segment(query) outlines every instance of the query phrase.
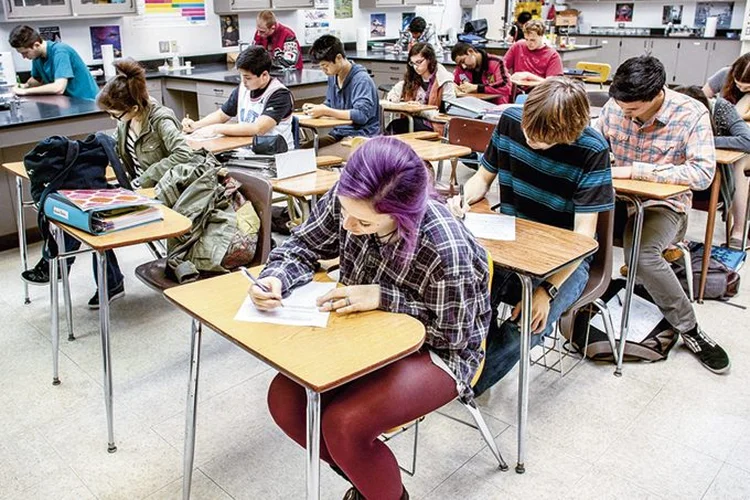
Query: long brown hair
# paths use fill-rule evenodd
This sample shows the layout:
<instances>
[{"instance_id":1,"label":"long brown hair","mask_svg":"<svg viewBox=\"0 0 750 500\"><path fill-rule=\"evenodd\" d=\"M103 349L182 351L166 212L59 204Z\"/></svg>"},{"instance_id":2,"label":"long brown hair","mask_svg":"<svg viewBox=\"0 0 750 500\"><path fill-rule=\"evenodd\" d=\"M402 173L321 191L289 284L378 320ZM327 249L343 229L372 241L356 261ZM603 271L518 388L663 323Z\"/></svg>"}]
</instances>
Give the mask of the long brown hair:
<instances>
[{"instance_id":1,"label":"long brown hair","mask_svg":"<svg viewBox=\"0 0 750 500\"><path fill-rule=\"evenodd\" d=\"M102 109L122 112L131 110L133 106L138 106L140 116L146 115L150 109L151 103L146 84L145 71L139 63L132 59L124 59L114 64L117 74L109 80L97 96L97 105Z\"/></svg>"},{"instance_id":2,"label":"long brown hair","mask_svg":"<svg viewBox=\"0 0 750 500\"><path fill-rule=\"evenodd\" d=\"M725 82L721 90L721 96L734 105L745 95L736 86L735 81L742 83L750 83L750 53L746 53L739 57L732 65L729 71Z\"/></svg>"},{"instance_id":3,"label":"long brown hair","mask_svg":"<svg viewBox=\"0 0 750 500\"><path fill-rule=\"evenodd\" d=\"M431 45L427 43L420 42L413 45L408 54L408 61L404 78L404 88L402 94L405 100L413 100L416 96L423 80L422 78L411 65L411 57L421 55L428 63L428 70L431 74L435 74L437 67L437 61L435 52Z\"/></svg>"}]
</instances>

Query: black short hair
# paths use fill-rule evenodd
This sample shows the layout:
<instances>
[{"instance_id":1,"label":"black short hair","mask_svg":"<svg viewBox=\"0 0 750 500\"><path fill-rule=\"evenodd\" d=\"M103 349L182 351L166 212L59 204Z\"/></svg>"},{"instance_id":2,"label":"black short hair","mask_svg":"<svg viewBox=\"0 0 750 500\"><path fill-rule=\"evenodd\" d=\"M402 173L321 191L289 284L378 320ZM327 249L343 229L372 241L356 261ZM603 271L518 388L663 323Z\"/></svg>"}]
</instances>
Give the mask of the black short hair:
<instances>
[{"instance_id":1,"label":"black short hair","mask_svg":"<svg viewBox=\"0 0 750 500\"><path fill-rule=\"evenodd\" d=\"M272 60L266 49L260 46L250 46L238 55L236 62L236 68L247 71L256 76L261 76L263 72L270 71L272 66Z\"/></svg>"},{"instance_id":2,"label":"black short hair","mask_svg":"<svg viewBox=\"0 0 750 500\"><path fill-rule=\"evenodd\" d=\"M659 59L652 56L639 56L628 59L617 68L609 92L609 96L621 102L651 101L659 95L666 83L666 74L664 66Z\"/></svg>"},{"instance_id":3,"label":"black short hair","mask_svg":"<svg viewBox=\"0 0 750 500\"><path fill-rule=\"evenodd\" d=\"M519 14L517 18L517 22L520 24L524 24L532 19L532 15L529 11L524 11Z\"/></svg>"},{"instance_id":4,"label":"black short hair","mask_svg":"<svg viewBox=\"0 0 750 500\"><path fill-rule=\"evenodd\" d=\"M38 32L33 27L26 25L18 25L10 32L9 41L10 46L16 49L30 48L37 42L42 42L43 40Z\"/></svg>"},{"instance_id":5,"label":"black short hair","mask_svg":"<svg viewBox=\"0 0 750 500\"><path fill-rule=\"evenodd\" d=\"M427 25L426 21L421 17L417 16L412 19L408 27L408 31L412 33L424 33Z\"/></svg>"},{"instance_id":6,"label":"black short hair","mask_svg":"<svg viewBox=\"0 0 750 500\"><path fill-rule=\"evenodd\" d=\"M313 63L318 63L322 61L332 62L336 62L336 56L340 54L344 59L346 56L342 42L337 37L330 35L323 35L314 42L310 50L310 55Z\"/></svg>"},{"instance_id":7,"label":"black short hair","mask_svg":"<svg viewBox=\"0 0 750 500\"><path fill-rule=\"evenodd\" d=\"M457 57L463 56L467 54L469 50L475 50L474 47L467 43L463 42L457 42L453 47L451 51L451 57L454 62L456 61Z\"/></svg>"}]
</instances>

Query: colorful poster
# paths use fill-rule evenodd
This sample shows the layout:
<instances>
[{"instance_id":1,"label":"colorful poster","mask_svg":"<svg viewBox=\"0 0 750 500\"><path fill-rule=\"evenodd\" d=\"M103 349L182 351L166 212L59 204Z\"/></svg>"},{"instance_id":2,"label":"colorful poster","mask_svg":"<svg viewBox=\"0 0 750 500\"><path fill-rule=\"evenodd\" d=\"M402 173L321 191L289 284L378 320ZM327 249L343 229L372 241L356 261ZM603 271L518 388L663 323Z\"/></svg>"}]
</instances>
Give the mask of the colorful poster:
<instances>
[{"instance_id":1,"label":"colorful poster","mask_svg":"<svg viewBox=\"0 0 750 500\"><path fill-rule=\"evenodd\" d=\"M136 0L138 14L132 22L132 26L140 28L156 28L190 26L207 25L206 18L205 0Z\"/></svg>"},{"instance_id":2,"label":"colorful poster","mask_svg":"<svg viewBox=\"0 0 750 500\"><path fill-rule=\"evenodd\" d=\"M615 22L632 22L633 17L634 3L616 3L615 6Z\"/></svg>"},{"instance_id":3,"label":"colorful poster","mask_svg":"<svg viewBox=\"0 0 750 500\"><path fill-rule=\"evenodd\" d=\"M682 24L682 19L683 5L663 5L662 24L665 25L671 23L674 25L678 25Z\"/></svg>"},{"instance_id":4,"label":"colorful poster","mask_svg":"<svg viewBox=\"0 0 750 500\"><path fill-rule=\"evenodd\" d=\"M115 25L111 25L107 26L90 26L90 33L93 59L101 59L102 55L101 46L109 44L113 46L114 56L116 58L122 57L122 48L120 34L120 27Z\"/></svg>"},{"instance_id":5,"label":"colorful poster","mask_svg":"<svg viewBox=\"0 0 750 500\"><path fill-rule=\"evenodd\" d=\"M385 37L386 31L386 15L387 14L383 13L370 14L370 33L371 37Z\"/></svg>"},{"instance_id":6,"label":"colorful poster","mask_svg":"<svg viewBox=\"0 0 750 500\"><path fill-rule=\"evenodd\" d=\"M707 17L718 17L717 27L723 29L727 29L731 28L731 23L733 12L734 2L698 2L696 5L696 9L694 23L695 27L705 27Z\"/></svg>"},{"instance_id":7,"label":"colorful poster","mask_svg":"<svg viewBox=\"0 0 750 500\"><path fill-rule=\"evenodd\" d=\"M307 10L302 12L304 13L304 45L311 45L319 37L330 33L330 22L328 10Z\"/></svg>"},{"instance_id":8,"label":"colorful poster","mask_svg":"<svg viewBox=\"0 0 750 500\"><path fill-rule=\"evenodd\" d=\"M334 0L334 19L348 19L353 17L353 11L352 0Z\"/></svg>"},{"instance_id":9,"label":"colorful poster","mask_svg":"<svg viewBox=\"0 0 750 500\"><path fill-rule=\"evenodd\" d=\"M239 32L239 20L238 15L219 15L221 31L221 43L222 47L235 47L239 46L239 41L240 37Z\"/></svg>"},{"instance_id":10,"label":"colorful poster","mask_svg":"<svg viewBox=\"0 0 750 500\"><path fill-rule=\"evenodd\" d=\"M406 31L413 18L417 15L416 14L415 12L403 12L402 14L401 27L401 32Z\"/></svg>"},{"instance_id":11,"label":"colorful poster","mask_svg":"<svg viewBox=\"0 0 750 500\"><path fill-rule=\"evenodd\" d=\"M60 30L59 26L52 26L48 27L41 27L37 29L42 39L49 41L58 42L62 41Z\"/></svg>"}]
</instances>

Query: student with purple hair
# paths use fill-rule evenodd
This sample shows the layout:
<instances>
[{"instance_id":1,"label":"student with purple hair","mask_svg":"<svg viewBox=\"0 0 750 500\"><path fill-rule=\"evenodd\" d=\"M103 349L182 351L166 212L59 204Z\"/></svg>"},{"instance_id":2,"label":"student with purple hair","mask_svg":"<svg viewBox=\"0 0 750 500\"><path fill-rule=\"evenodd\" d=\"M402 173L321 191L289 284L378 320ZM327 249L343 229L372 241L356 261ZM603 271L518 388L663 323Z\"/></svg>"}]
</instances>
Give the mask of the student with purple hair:
<instances>
[{"instance_id":1,"label":"student with purple hair","mask_svg":"<svg viewBox=\"0 0 750 500\"><path fill-rule=\"evenodd\" d=\"M311 280L318 260L340 257L341 287L317 299L321 310L344 314L377 309L410 315L422 321L427 332L422 350L375 372L322 395L320 456L354 485L343 498L395 500L409 498L403 486L397 461L387 445L377 439L383 432L427 414L458 397L468 401L473 397L471 381L483 357L481 344L487 333L491 314L488 285L489 275L486 252L443 203L433 198L432 180L422 161L410 146L394 138L382 137L370 139L352 154L338 184L318 202L309 219L282 245L273 251L259 281L271 290L267 294L255 285L248 292L258 309L269 310L280 306L282 296ZM268 395L269 410L276 423L302 447L306 441L306 390L300 385L279 373L271 383ZM374 331L373 335L388 334Z\"/></svg>"}]
</instances>

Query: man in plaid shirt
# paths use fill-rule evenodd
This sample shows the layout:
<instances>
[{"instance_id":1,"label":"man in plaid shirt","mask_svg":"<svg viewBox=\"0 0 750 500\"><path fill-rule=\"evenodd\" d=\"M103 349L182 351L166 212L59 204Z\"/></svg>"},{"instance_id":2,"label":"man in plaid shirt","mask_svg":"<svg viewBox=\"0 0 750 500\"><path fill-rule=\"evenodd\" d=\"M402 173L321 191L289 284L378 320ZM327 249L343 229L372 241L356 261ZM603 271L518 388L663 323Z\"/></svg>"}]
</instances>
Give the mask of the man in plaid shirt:
<instances>
[{"instance_id":1,"label":"man in plaid shirt","mask_svg":"<svg viewBox=\"0 0 750 500\"><path fill-rule=\"evenodd\" d=\"M696 101L665 87L666 76L663 64L653 56L641 56L626 60L617 70L609 91L610 99L601 111L597 126L609 143L616 161L612 169L613 177L683 185L695 190L704 190L710 186L715 172L715 153L712 128L707 109ZM664 250L684 237L688 222L688 212L691 207L691 192L662 201L644 202L645 211L637 279L643 284L667 320L705 367L715 373L726 373L731 366L726 352L699 328L693 308L674 273L662 254ZM624 236L624 247L627 260L632 246L633 217L629 217Z\"/></svg>"}]
</instances>

